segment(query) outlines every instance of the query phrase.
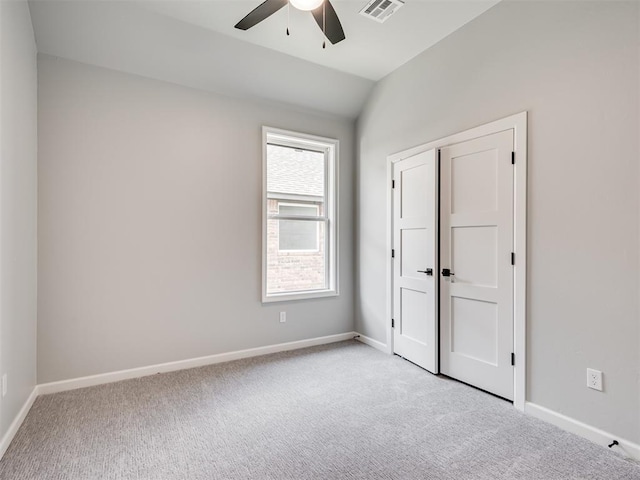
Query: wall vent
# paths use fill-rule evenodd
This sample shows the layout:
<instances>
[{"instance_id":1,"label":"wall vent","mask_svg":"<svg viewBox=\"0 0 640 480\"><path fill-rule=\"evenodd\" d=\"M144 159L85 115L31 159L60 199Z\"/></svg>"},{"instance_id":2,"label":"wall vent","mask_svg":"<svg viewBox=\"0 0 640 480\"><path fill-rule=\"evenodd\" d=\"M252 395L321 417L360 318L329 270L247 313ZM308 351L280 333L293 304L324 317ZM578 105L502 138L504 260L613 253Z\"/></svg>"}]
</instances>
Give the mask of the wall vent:
<instances>
[{"instance_id":1,"label":"wall vent","mask_svg":"<svg viewBox=\"0 0 640 480\"><path fill-rule=\"evenodd\" d=\"M359 13L364 16L380 23L384 22L400 8L404 5L404 0L371 0Z\"/></svg>"}]
</instances>

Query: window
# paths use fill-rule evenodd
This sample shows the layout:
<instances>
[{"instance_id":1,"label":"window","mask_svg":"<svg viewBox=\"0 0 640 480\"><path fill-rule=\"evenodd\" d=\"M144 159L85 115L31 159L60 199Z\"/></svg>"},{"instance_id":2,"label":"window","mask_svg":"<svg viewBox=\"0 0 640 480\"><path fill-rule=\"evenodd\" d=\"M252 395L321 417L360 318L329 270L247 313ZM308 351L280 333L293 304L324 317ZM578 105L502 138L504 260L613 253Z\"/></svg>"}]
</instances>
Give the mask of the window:
<instances>
[{"instance_id":1,"label":"window","mask_svg":"<svg viewBox=\"0 0 640 480\"><path fill-rule=\"evenodd\" d=\"M338 142L335 140L263 127L264 145L263 242L263 302L309 298L337 295L337 230L336 171Z\"/></svg>"}]
</instances>

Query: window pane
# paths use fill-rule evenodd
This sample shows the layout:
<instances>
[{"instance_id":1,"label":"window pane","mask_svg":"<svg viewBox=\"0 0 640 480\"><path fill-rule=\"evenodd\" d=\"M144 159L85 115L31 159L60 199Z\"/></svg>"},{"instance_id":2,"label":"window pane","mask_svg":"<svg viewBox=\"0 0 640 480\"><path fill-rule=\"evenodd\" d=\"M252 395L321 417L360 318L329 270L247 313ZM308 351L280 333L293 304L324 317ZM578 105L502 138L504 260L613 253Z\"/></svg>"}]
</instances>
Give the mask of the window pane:
<instances>
[{"instance_id":1,"label":"window pane","mask_svg":"<svg viewBox=\"0 0 640 480\"><path fill-rule=\"evenodd\" d=\"M295 198L323 202L325 194L325 153L298 149L276 145L267 144L267 192L269 198Z\"/></svg>"},{"instance_id":2,"label":"window pane","mask_svg":"<svg viewBox=\"0 0 640 480\"><path fill-rule=\"evenodd\" d=\"M312 221L279 220L279 251L318 251L319 245L319 226L318 222Z\"/></svg>"},{"instance_id":3,"label":"window pane","mask_svg":"<svg viewBox=\"0 0 640 480\"><path fill-rule=\"evenodd\" d=\"M325 221L288 220L270 219L267 223L267 294L278 293L327 289L326 274Z\"/></svg>"}]
</instances>

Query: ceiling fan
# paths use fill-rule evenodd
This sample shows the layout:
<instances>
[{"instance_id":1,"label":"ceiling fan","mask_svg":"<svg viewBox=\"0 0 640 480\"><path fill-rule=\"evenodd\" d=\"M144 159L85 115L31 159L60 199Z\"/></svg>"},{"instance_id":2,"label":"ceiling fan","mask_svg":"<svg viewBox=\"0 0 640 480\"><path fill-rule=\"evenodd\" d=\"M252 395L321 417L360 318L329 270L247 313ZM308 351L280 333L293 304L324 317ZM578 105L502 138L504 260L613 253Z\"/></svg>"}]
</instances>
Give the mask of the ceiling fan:
<instances>
[{"instance_id":1,"label":"ceiling fan","mask_svg":"<svg viewBox=\"0 0 640 480\"><path fill-rule=\"evenodd\" d=\"M266 0L247 15L235 25L235 28L246 30L254 26L289 4L298 9L311 12L316 22L326 37L333 45L345 39L345 35L342 26L334 8L329 0ZM287 27L287 35L290 33Z\"/></svg>"}]
</instances>

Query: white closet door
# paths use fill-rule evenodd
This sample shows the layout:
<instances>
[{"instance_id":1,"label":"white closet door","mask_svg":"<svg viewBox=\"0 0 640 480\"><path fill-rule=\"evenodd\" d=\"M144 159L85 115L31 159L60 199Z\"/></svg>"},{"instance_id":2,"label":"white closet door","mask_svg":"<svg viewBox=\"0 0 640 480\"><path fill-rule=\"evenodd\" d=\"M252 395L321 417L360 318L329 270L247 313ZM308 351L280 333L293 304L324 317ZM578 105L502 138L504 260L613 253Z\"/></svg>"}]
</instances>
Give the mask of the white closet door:
<instances>
[{"instance_id":1,"label":"white closet door","mask_svg":"<svg viewBox=\"0 0 640 480\"><path fill-rule=\"evenodd\" d=\"M440 254L440 287L441 369L442 373L512 401L514 392L512 359L513 345L513 206L514 182L512 158L514 130L508 130L450 146L441 149Z\"/></svg>"},{"instance_id":2,"label":"white closet door","mask_svg":"<svg viewBox=\"0 0 640 480\"><path fill-rule=\"evenodd\" d=\"M437 236L437 166L435 149L397 162L394 165L394 268L393 298L394 312L394 352L433 373L438 371L438 351L436 279L438 275L436 260Z\"/></svg>"}]
</instances>

